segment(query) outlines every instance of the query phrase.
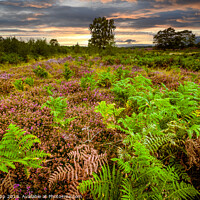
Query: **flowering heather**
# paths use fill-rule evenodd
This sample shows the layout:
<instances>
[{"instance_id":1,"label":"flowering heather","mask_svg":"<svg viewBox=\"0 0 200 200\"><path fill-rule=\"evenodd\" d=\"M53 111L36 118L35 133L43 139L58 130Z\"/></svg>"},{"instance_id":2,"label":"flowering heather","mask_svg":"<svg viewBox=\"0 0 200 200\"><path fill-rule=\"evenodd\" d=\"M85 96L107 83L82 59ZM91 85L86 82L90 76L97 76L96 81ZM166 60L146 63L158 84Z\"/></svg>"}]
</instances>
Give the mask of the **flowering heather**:
<instances>
[{"instance_id":1,"label":"flowering heather","mask_svg":"<svg viewBox=\"0 0 200 200\"><path fill-rule=\"evenodd\" d=\"M0 79L4 79L5 80L10 79L11 76L12 78L13 74L10 74L5 72L0 74Z\"/></svg>"},{"instance_id":2,"label":"flowering heather","mask_svg":"<svg viewBox=\"0 0 200 200\"><path fill-rule=\"evenodd\" d=\"M56 59L50 59L45 62L47 63L58 63L58 60Z\"/></svg>"},{"instance_id":3,"label":"flowering heather","mask_svg":"<svg viewBox=\"0 0 200 200\"><path fill-rule=\"evenodd\" d=\"M143 71L143 69L139 67L134 65L132 68L132 71L135 71L133 72L138 71Z\"/></svg>"},{"instance_id":4,"label":"flowering heather","mask_svg":"<svg viewBox=\"0 0 200 200\"><path fill-rule=\"evenodd\" d=\"M14 91L14 87L11 81L7 80L1 80L0 78L0 95L2 95L9 94L13 89Z\"/></svg>"},{"instance_id":5,"label":"flowering heather","mask_svg":"<svg viewBox=\"0 0 200 200\"><path fill-rule=\"evenodd\" d=\"M172 89L177 89L180 84L179 83L180 81L183 85L184 81L189 81L189 78L181 76L182 77L178 76L164 74L163 72L154 71L156 72L150 72L148 75L154 85L161 85L161 83L165 84L167 88Z\"/></svg>"},{"instance_id":6,"label":"flowering heather","mask_svg":"<svg viewBox=\"0 0 200 200\"><path fill-rule=\"evenodd\" d=\"M111 67L115 70L119 69L117 68L122 68L124 71L126 69L124 65L114 65Z\"/></svg>"},{"instance_id":7,"label":"flowering heather","mask_svg":"<svg viewBox=\"0 0 200 200\"><path fill-rule=\"evenodd\" d=\"M81 86L81 78L88 74L94 74L95 81L99 81L98 72L106 72L108 67L104 64L105 62L99 57L77 56L68 56L64 58L52 59L45 61L37 62L32 65L12 68L6 71L0 71L0 139L3 137L10 123L15 124L26 131L26 134L32 134L38 137L41 142L33 145L32 149L39 149L52 155L42 164L42 168L34 169L30 168L30 175L28 179L21 169L21 165L17 162L16 168L11 171L17 176L14 187L16 194L21 195L26 194L49 195L49 190L48 179L51 174L56 171L58 166L64 166L72 162L67 154L82 144L92 144L99 153L108 152L108 158L112 158L117 156L117 143L121 141L124 136L123 132L116 129L109 129L104 123L102 115L94 111L99 102L104 101L108 104L115 104L118 109L120 102L115 100L113 95L110 89L104 88L92 89L87 87L84 91ZM132 65L127 65L118 63L118 58L113 58L115 62L109 66L112 74L115 74L117 69L122 68L123 72L127 72L127 77L133 78L139 74L143 74L149 79L151 79L154 86L160 87L162 82L170 89L177 89L179 80L182 84L184 80L192 80L199 83L200 73L183 70L169 73L157 71L148 72L138 66ZM49 99L49 95L54 98L63 97L67 99L67 105L63 120L75 118L65 126L56 122L50 108L45 107L41 109L42 105ZM17 91L11 83L20 78L24 81L27 77L32 77L35 83L32 87L25 85L24 91ZM53 192L55 194L67 194L69 186L66 180L57 183L56 188ZM50 74L45 80L36 76L33 71L38 65L45 69ZM73 73L73 77L66 81L63 76L64 68L66 62ZM2 182L5 177L4 173L0 171L0 181ZM128 106L126 109L128 114L129 109ZM124 144L120 143L121 147Z\"/></svg>"},{"instance_id":8,"label":"flowering heather","mask_svg":"<svg viewBox=\"0 0 200 200\"><path fill-rule=\"evenodd\" d=\"M73 77L76 78L80 78L84 76L84 74L88 73L88 71L89 71L87 66L79 65L81 66L75 65L77 64L72 64L71 66L70 64L70 69L71 69L73 73Z\"/></svg>"},{"instance_id":9,"label":"flowering heather","mask_svg":"<svg viewBox=\"0 0 200 200\"><path fill-rule=\"evenodd\" d=\"M92 92L89 88L85 91L81 91L74 94L68 97L70 104L74 104L74 105L83 103L87 102L88 104L92 106L92 105L96 105L98 101L99 102L105 100L110 103L111 102L115 99L114 98L109 92L102 92L98 89L92 90Z\"/></svg>"},{"instance_id":10,"label":"flowering heather","mask_svg":"<svg viewBox=\"0 0 200 200\"><path fill-rule=\"evenodd\" d=\"M62 96L66 96L66 95L75 93L83 90L82 89L80 86L79 82L77 80L73 80L71 81L66 82L68 81L62 81L60 86L58 88L58 93L62 94Z\"/></svg>"},{"instance_id":11,"label":"flowering heather","mask_svg":"<svg viewBox=\"0 0 200 200\"><path fill-rule=\"evenodd\" d=\"M114 141L118 139L118 131L110 129L107 129L103 122L103 118L101 114L94 111L95 106L91 106L91 107L87 109L84 107L82 107L74 105L73 107L69 107L66 114L66 117L78 117L73 121L72 121L69 127L68 132L73 135L74 134L76 135L78 140L77 141L78 143L82 143L86 142L89 138L93 138L91 142L94 144L101 143L107 141ZM88 127L90 128L85 128ZM94 138L92 137L95 136Z\"/></svg>"}]
</instances>

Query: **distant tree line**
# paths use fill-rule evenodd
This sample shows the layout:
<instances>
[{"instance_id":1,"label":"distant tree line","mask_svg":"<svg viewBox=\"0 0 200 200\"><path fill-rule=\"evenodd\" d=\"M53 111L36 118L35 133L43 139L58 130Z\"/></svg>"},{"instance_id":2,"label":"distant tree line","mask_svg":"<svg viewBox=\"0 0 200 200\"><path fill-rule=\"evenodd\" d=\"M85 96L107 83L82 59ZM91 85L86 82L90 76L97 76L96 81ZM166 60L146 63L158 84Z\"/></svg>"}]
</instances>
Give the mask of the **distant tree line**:
<instances>
[{"instance_id":1,"label":"distant tree line","mask_svg":"<svg viewBox=\"0 0 200 200\"><path fill-rule=\"evenodd\" d=\"M38 59L42 57L47 58L54 55L63 53L67 53L67 50L64 46L60 46L57 40L55 39L50 40L50 43L47 42L46 39L36 39L38 40L31 39L26 42L18 39L14 37L10 37L4 38L0 36L0 63L17 64L21 62L28 62L33 59L37 60Z\"/></svg>"}]
</instances>

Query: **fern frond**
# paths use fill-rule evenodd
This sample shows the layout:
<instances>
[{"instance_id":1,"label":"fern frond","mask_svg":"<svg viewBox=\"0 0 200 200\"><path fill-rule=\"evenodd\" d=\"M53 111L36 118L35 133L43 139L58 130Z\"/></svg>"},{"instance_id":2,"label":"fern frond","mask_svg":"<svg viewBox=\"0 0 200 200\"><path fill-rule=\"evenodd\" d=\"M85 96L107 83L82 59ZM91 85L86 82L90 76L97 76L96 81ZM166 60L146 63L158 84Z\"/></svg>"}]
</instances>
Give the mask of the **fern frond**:
<instances>
[{"instance_id":1,"label":"fern frond","mask_svg":"<svg viewBox=\"0 0 200 200\"><path fill-rule=\"evenodd\" d=\"M175 135L171 134L163 135L154 135L150 133L148 134L150 135L145 137L144 145L152 152L156 152L159 148L163 146L164 144L169 143L175 144Z\"/></svg>"},{"instance_id":2,"label":"fern frond","mask_svg":"<svg viewBox=\"0 0 200 200\"><path fill-rule=\"evenodd\" d=\"M174 191L170 193L168 197L166 198L169 199L173 199L171 198L175 199L177 198L180 199L191 199L195 198L195 196L200 194L191 184L187 184L183 182L179 183L178 182L174 182L173 185Z\"/></svg>"},{"instance_id":3,"label":"fern frond","mask_svg":"<svg viewBox=\"0 0 200 200\"><path fill-rule=\"evenodd\" d=\"M16 176L12 174L9 172L8 172L2 183L0 187L0 195L4 195L8 193L6 193L8 190L9 194L10 195L11 195L15 196L14 185L13 181L13 177L17 177Z\"/></svg>"},{"instance_id":4,"label":"fern frond","mask_svg":"<svg viewBox=\"0 0 200 200\"><path fill-rule=\"evenodd\" d=\"M138 190L137 192L133 190L133 186L131 181L128 179L129 180L125 180L127 179L123 180L123 184L122 185L123 189L121 189L122 193L123 191L122 200L134 200L138 198L134 198L138 195Z\"/></svg>"},{"instance_id":5,"label":"fern frond","mask_svg":"<svg viewBox=\"0 0 200 200\"><path fill-rule=\"evenodd\" d=\"M169 167L173 168L175 173L177 174L180 179L184 181L191 182L191 181L188 175L185 170L185 168L180 164L181 163L172 158L170 158L169 161Z\"/></svg>"},{"instance_id":6,"label":"fern frond","mask_svg":"<svg viewBox=\"0 0 200 200\"><path fill-rule=\"evenodd\" d=\"M9 172L7 166L14 168L14 162L17 162L22 164L26 166L27 167L40 167L39 165L44 161L39 158L43 158L50 154L47 154L42 151L34 150L33 152L31 149L34 143L40 142L40 140L35 136L30 134L28 135L24 135L25 131L24 131L15 125L14 124L10 124L8 128L6 135L5 133L0 143L0 160L1 166L0 164L0 169L5 172Z\"/></svg>"},{"instance_id":7,"label":"fern frond","mask_svg":"<svg viewBox=\"0 0 200 200\"><path fill-rule=\"evenodd\" d=\"M102 170L99 175L99 177L97 174L93 173L93 178L89 180L83 181L83 182L79 184L79 190L81 193L85 193L87 190L91 191L92 194L94 199L103 199L108 200L106 199L115 200L120 199L120 194L119 187L121 183L122 179L120 171L116 171L115 166L114 164L113 168L112 173L109 167L104 165L103 167L102 165Z\"/></svg>"},{"instance_id":8,"label":"fern frond","mask_svg":"<svg viewBox=\"0 0 200 200\"><path fill-rule=\"evenodd\" d=\"M57 170L59 171L55 171L50 177L48 181L49 183L49 189L51 189L54 183L56 183L58 181L62 181L66 179L68 182L72 180L72 181L74 180L78 180L74 177L77 176L73 173L75 172L74 168L70 165L69 164L67 165L63 168L59 166L58 168L57 166Z\"/></svg>"},{"instance_id":9,"label":"fern frond","mask_svg":"<svg viewBox=\"0 0 200 200\"><path fill-rule=\"evenodd\" d=\"M65 195L69 196L65 198L66 200L69 199L67 200L71 199L75 200L79 199L83 199L81 198L82 196L78 190L77 188L79 184L79 182L78 181L74 181L73 183L72 181L72 185L71 183L69 187L69 192Z\"/></svg>"},{"instance_id":10,"label":"fern frond","mask_svg":"<svg viewBox=\"0 0 200 200\"><path fill-rule=\"evenodd\" d=\"M58 181L68 180L68 184L72 185L69 189L69 193L67 194L71 194L72 197L74 193L75 193L79 194L78 190L75 189L75 184L76 186L77 181L88 179L90 177L91 177L94 172L97 172L98 168L104 164L105 163L107 163L107 157L106 153L102 154L98 154L97 150L93 149L91 146L83 144L77 147L73 151L68 154L69 158L71 158L73 162L73 166L69 164L68 164L63 168L59 166L57 169L58 171L54 172L50 177L48 181L49 183L49 189L52 189L52 186ZM71 190L72 194L70 192Z\"/></svg>"}]
</instances>

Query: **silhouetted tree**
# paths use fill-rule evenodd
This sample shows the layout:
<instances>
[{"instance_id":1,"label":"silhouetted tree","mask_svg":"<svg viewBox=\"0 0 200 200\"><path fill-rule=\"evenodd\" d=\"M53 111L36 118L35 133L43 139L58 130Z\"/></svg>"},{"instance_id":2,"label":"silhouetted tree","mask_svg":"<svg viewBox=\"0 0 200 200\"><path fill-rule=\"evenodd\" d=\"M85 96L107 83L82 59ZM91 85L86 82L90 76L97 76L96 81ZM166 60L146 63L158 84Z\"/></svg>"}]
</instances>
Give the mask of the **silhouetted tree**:
<instances>
[{"instance_id":1,"label":"silhouetted tree","mask_svg":"<svg viewBox=\"0 0 200 200\"><path fill-rule=\"evenodd\" d=\"M154 40L153 43L155 43L157 48L160 49L180 49L182 48L194 46L195 42L195 35L191 32L193 31L183 30L185 31L176 32L174 28L169 27L169 28L162 31L160 31L154 36Z\"/></svg>"},{"instance_id":2,"label":"silhouetted tree","mask_svg":"<svg viewBox=\"0 0 200 200\"><path fill-rule=\"evenodd\" d=\"M112 46L114 43L114 30L116 27L114 24L114 19L108 20L104 17L100 17L94 19L92 24L89 25L89 29L91 33L91 38L89 41L88 47L89 46L94 46L99 48L99 49L103 48L103 49L107 46Z\"/></svg>"},{"instance_id":3,"label":"silhouetted tree","mask_svg":"<svg viewBox=\"0 0 200 200\"><path fill-rule=\"evenodd\" d=\"M50 45L53 46L59 46L59 44L57 40L58 39L51 39L50 41Z\"/></svg>"}]
</instances>

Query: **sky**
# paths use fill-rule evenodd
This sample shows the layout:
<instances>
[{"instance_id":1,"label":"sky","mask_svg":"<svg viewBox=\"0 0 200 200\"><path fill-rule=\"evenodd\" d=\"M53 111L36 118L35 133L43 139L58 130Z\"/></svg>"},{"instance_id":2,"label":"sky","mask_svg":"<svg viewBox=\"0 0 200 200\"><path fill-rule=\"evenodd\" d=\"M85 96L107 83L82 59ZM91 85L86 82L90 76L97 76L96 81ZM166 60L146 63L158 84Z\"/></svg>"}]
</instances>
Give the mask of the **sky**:
<instances>
[{"instance_id":1,"label":"sky","mask_svg":"<svg viewBox=\"0 0 200 200\"><path fill-rule=\"evenodd\" d=\"M57 39L60 44L69 46L78 44L82 46L87 46L88 41L91 37L89 26L96 17L105 17L108 19L114 19L116 28L114 32L115 34L115 41L117 46L149 45L153 45L153 37L158 31L173 27L176 31L189 30L193 32L196 36L200 38L200 0L0 0L0 36L5 37L9 37L14 36L23 40L27 40L31 38L40 39Z\"/></svg>"}]
</instances>

